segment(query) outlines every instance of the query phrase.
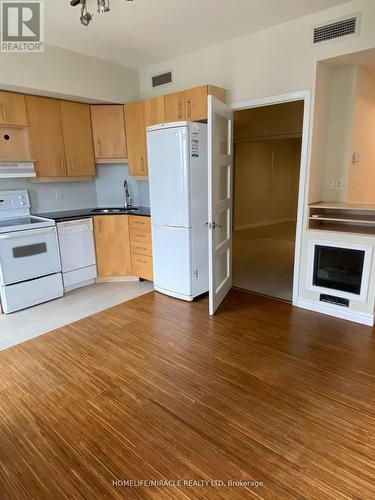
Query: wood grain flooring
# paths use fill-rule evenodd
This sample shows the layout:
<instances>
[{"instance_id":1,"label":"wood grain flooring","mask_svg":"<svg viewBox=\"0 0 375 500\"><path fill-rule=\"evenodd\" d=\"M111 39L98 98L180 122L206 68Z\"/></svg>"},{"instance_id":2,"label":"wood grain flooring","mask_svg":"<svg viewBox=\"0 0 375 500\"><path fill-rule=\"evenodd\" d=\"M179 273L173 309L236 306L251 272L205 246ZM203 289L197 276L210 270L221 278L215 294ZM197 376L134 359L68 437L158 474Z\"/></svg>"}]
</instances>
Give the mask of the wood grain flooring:
<instances>
[{"instance_id":1,"label":"wood grain flooring","mask_svg":"<svg viewBox=\"0 0 375 500\"><path fill-rule=\"evenodd\" d=\"M231 498L364 499L375 498L375 342L373 329L295 308L285 303L233 289L216 317L207 316L207 298L192 304L178 301L153 292L0 353L0 499L99 498ZM261 487L198 486L123 486L115 480L239 480L264 482Z\"/></svg>"}]
</instances>

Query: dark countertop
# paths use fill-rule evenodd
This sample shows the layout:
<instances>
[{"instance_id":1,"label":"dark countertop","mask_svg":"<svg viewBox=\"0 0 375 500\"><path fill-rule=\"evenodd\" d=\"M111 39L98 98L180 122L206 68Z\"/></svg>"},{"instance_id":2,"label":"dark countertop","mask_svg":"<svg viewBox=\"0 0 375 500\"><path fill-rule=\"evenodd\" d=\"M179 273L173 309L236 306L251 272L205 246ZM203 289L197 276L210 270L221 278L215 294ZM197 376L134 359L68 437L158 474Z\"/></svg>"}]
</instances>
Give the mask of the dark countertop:
<instances>
[{"instance_id":1,"label":"dark countertop","mask_svg":"<svg viewBox=\"0 0 375 500\"><path fill-rule=\"evenodd\" d=\"M72 220L91 217L97 215L132 215L150 217L150 207L133 207L138 209L134 212L126 213L95 213L94 210L101 208L109 208L107 207L96 207L94 208L88 208L69 210L54 212L43 213L33 214L34 215L51 219L55 220L57 222Z\"/></svg>"}]
</instances>

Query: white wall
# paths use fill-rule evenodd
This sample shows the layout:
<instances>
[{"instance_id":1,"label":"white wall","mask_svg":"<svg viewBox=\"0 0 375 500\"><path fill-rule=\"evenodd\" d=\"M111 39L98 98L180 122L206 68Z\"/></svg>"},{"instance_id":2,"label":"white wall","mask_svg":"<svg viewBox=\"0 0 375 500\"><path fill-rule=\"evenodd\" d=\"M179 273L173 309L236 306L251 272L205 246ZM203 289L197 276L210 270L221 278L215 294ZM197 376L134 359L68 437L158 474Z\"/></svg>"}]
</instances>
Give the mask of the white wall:
<instances>
[{"instance_id":1,"label":"white wall","mask_svg":"<svg viewBox=\"0 0 375 500\"><path fill-rule=\"evenodd\" d=\"M174 91L205 83L211 83L229 89L229 101L233 103L249 99L314 88L316 61L322 59L368 48L375 47L375 2L371 0L357 0L325 11L227 42L177 58L144 67L140 73L141 96L148 97ZM354 13L362 11L361 35L312 46L312 29L314 25ZM151 88L151 75L166 70L173 70L175 79L174 84L156 89Z\"/></svg>"},{"instance_id":2,"label":"white wall","mask_svg":"<svg viewBox=\"0 0 375 500\"><path fill-rule=\"evenodd\" d=\"M324 201L335 202L345 202L347 197L346 195L348 180L348 170L352 144L353 122L356 92L357 74L359 68L352 66L332 68L331 75L331 82L329 100L329 113L326 134L326 152L324 162L324 182L322 195L319 199ZM335 182L341 178L343 186L341 190L331 189L329 185L330 180ZM312 170L316 167L312 162Z\"/></svg>"},{"instance_id":3,"label":"white wall","mask_svg":"<svg viewBox=\"0 0 375 500\"><path fill-rule=\"evenodd\" d=\"M0 179L0 190L24 189L28 190L31 202L31 212L36 213L43 213L84 208L123 206L124 200L124 191L123 187L124 179L128 180L131 194L135 205L140 206L149 206L149 196L148 181L141 181L135 180L129 175L127 165L114 165L96 165L97 176L89 182L75 182L41 183L25 179Z\"/></svg>"},{"instance_id":4,"label":"white wall","mask_svg":"<svg viewBox=\"0 0 375 500\"><path fill-rule=\"evenodd\" d=\"M359 68L356 86L355 105L353 121L353 130L347 164L349 173L347 196L348 201L353 202L375 202L375 77L363 68ZM357 152L360 156L359 163L351 163L351 152Z\"/></svg>"},{"instance_id":5,"label":"white wall","mask_svg":"<svg viewBox=\"0 0 375 500\"><path fill-rule=\"evenodd\" d=\"M12 90L21 92L68 98L91 101L96 100L123 103L127 101L136 100L139 96L139 78L137 69L127 67L53 46L46 46L44 53L32 54L16 54L0 53L0 89Z\"/></svg>"},{"instance_id":6,"label":"white wall","mask_svg":"<svg viewBox=\"0 0 375 500\"><path fill-rule=\"evenodd\" d=\"M149 195L148 180L143 181L135 180L129 173L127 164L105 164L101 165L97 165L95 182L98 207L123 206L124 202L124 188L123 186L125 178L127 180L130 193L133 200L133 204L137 206L150 206Z\"/></svg>"},{"instance_id":7,"label":"white wall","mask_svg":"<svg viewBox=\"0 0 375 500\"><path fill-rule=\"evenodd\" d=\"M97 206L97 197L94 181L86 182L52 183L39 183L31 180L21 179L0 179L0 190L26 189L29 193L31 204L31 209L33 213L38 213L84 208L91 208ZM60 199L57 199L56 192L58 192Z\"/></svg>"}]
</instances>

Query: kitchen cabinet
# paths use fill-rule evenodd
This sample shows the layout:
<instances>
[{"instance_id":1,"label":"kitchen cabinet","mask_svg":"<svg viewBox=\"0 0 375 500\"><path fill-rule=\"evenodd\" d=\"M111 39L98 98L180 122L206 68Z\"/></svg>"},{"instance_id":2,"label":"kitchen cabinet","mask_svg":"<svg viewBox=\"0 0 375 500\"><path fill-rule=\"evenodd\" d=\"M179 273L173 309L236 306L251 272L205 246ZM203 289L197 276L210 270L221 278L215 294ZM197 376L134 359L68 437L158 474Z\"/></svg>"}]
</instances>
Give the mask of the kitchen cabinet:
<instances>
[{"instance_id":1,"label":"kitchen cabinet","mask_svg":"<svg viewBox=\"0 0 375 500\"><path fill-rule=\"evenodd\" d=\"M3 162L27 162L31 160L30 148L28 131L26 127L0 126L0 160Z\"/></svg>"},{"instance_id":2,"label":"kitchen cabinet","mask_svg":"<svg viewBox=\"0 0 375 500\"><path fill-rule=\"evenodd\" d=\"M25 99L25 95L10 92L6 92L0 91L0 125L27 126L28 122L27 119Z\"/></svg>"},{"instance_id":3,"label":"kitchen cabinet","mask_svg":"<svg viewBox=\"0 0 375 500\"><path fill-rule=\"evenodd\" d=\"M95 175L95 166L92 133L90 109L89 105L81 103L66 101L61 101L60 104L62 127L64 140L65 152L66 168L68 176L73 176L82 177Z\"/></svg>"},{"instance_id":4,"label":"kitchen cabinet","mask_svg":"<svg viewBox=\"0 0 375 500\"><path fill-rule=\"evenodd\" d=\"M32 157L35 161L35 168L38 177L63 177L67 176L63 135L60 111L60 100L33 96L26 96L26 102L29 124L29 129Z\"/></svg>"},{"instance_id":5,"label":"kitchen cabinet","mask_svg":"<svg viewBox=\"0 0 375 500\"><path fill-rule=\"evenodd\" d=\"M125 105L125 120L128 151L128 162L130 175L146 177L148 175L147 160L146 129L144 111L144 101L139 101Z\"/></svg>"},{"instance_id":6,"label":"kitchen cabinet","mask_svg":"<svg viewBox=\"0 0 375 500\"><path fill-rule=\"evenodd\" d=\"M131 275L132 271L131 253L129 231L129 216L125 215L107 215L103 216L94 216L94 229L96 254L98 273L99 277L111 277Z\"/></svg>"},{"instance_id":7,"label":"kitchen cabinet","mask_svg":"<svg viewBox=\"0 0 375 500\"><path fill-rule=\"evenodd\" d=\"M206 120L208 116L207 99L208 95L212 95L224 102L226 102L226 90L210 85L206 85L167 95L164 97L165 109L165 122L184 121L195 121Z\"/></svg>"},{"instance_id":8,"label":"kitchen cabinet","mask_svg":"<svg viewBox=\"0 0 375 500\"><path fill-rule=\"evenodd\" d=\"M144 101L144 114L145 126L146 128L157 124L165 122L165 113L164 96L161 96L149 99Z\"/></svg>"},{"instance_id":9,"label":"kitchen cabinet","mask_svg":"<svg viewBox=\"0 0 375 500\"><path fill-rule=\"evenodd\" d=\"M151 234L151 219L148 217L134 216L130 216L129 224L130 228L131 255L132 261L132 274L139 277L152 281L153 277L152 249Z\"/></svg>"},{"instance_id":10,"label":"kitchen cabinet","mask_svg":"<svg viewBox=\"0 0 375 500\"><path fill-rule=\"evenodd\" d=\"M127 148L125 126L125 118L123 105L91 105L91 111L93 138L95 153L95 159L104 163L124 163L127 159Z\"/></svg>"}]
</instances>

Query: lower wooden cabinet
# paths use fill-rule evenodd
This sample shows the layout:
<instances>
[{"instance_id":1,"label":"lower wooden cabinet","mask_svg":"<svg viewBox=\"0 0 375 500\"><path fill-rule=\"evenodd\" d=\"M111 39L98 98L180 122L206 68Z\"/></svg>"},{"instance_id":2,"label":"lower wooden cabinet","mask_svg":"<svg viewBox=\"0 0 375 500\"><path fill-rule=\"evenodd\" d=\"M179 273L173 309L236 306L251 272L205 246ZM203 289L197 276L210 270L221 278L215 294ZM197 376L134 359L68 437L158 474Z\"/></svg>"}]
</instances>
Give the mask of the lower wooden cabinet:
<instances>
[{"instance_id":1,"label":"lower wooden cabinet","mask_svg":"<svg viewBox=\"0 0 375 500\"><path fill-rule=\"evenodd\" d=\"M130 216L130 235L132 259L132 274L151 281L153 280L152 248L151 235L151 221L149 217L135 216Z\"/></svg>"},{"instance_id":2,"label":"lower wooden cabinet","mask_svg":"<svg viewBox=\"0 0 375 500\"><path fill-rule=\"evenodd\" d=\"M94 227L96 254L98 273L99 277L111 277L132 275L132 264L130 243L129 230L129 216L125 215L106 215L104 216L94 216Z\"/></svg>"},{"instance_id":3,"label":"lower wooden cabinet","mask_svg":"<svg viewBox=\"0 0 375 500\"><path fill-rule=\"evenodd\" d=\"M151 221L149 217L121 215L104 215L94 217L94 230L98 276L104 278L126 276L136 276L153 281L152 249L151 236Z\"/></svg>"}]
</instances>

